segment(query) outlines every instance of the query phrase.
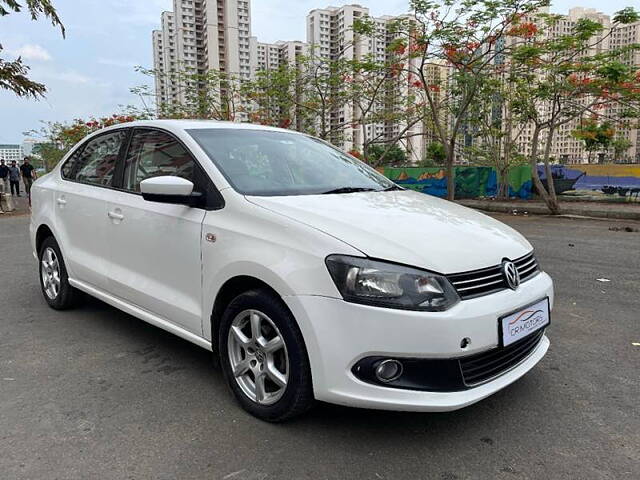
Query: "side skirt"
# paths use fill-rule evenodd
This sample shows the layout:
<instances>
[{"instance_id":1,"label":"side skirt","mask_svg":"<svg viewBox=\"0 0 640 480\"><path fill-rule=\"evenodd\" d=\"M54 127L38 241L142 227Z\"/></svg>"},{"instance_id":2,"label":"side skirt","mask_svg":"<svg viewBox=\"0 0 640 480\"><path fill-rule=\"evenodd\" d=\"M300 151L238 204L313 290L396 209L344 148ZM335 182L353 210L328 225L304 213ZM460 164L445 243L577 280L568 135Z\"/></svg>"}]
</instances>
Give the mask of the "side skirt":
<instances>
[{"instance_id":1,"label":"side skirt","mask_svg":"<svg viewBox=\"0 0 640 480\"><path fill-rule=\"evenodd\" d=\"M141 308L131 304L121 299L96 288L88 284L69 278L69 283L74 287L92 296L97 298L114 307L146 322L176 335L209 351L213 351L211 342L184 329L175 325L166 319L159 317Z\"/></svg>"}]
</instances>

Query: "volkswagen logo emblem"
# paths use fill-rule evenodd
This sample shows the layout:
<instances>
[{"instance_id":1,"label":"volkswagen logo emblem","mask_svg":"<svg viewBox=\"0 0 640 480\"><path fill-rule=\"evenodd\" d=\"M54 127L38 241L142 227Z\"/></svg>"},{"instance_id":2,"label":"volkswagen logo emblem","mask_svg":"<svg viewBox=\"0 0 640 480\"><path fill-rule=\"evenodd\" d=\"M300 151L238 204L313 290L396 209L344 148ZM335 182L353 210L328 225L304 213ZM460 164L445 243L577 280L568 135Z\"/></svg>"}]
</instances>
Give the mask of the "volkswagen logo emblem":
<instances>
[{"instance_id":1,"label":"volkswagen logo emblem","mask_svg":"<svg viewBox=\"0 0 640 480\"><path fill-rule=\"evenodd\" d=\"M509 288L515 291L519 287L520 283L520 276L516 266L514 263L508 260L504 260L502 264L502 273L505 280Z\"/></svg>"}]
</instances>

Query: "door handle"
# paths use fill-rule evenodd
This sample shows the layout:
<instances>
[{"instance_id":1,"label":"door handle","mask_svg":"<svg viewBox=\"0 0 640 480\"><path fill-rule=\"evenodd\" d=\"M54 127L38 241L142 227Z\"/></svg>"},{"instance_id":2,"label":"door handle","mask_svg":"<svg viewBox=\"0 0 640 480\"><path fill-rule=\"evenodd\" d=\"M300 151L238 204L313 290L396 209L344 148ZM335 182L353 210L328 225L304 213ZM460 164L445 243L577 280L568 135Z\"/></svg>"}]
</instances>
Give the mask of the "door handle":
<instances>
[{"instance_id":1,"label":"door handle","mask_svg":"<svg viewBox=\"0 0 640 480\"><path fill-rule=\"evenodd\" d=\"M124 220L124 215L114 212L110 211L109 213L108 211L108 217L112 219L121 221Z\"/></svg>"},{"instance_id":2,"label":"door handle","mask_svg":"<svg viewBox=\"0 0 640 480\"><path fill-rule=\"evenodd\" d=\"M62 198L58 198L57 201L58 205L62 205L61 206L68 204L67 203L66 199Z\"/></svg>"}]
</instances>

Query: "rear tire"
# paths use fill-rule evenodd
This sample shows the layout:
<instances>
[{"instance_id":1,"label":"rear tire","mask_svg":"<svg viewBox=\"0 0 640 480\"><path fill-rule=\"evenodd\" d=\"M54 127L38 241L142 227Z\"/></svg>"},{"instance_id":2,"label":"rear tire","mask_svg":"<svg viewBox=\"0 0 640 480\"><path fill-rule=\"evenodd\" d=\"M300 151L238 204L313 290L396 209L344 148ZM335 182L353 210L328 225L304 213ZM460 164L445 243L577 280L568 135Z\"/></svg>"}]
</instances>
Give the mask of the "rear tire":
<instances>
[{"instance_id":1,"label":"rear tire","mask_svg":"<svg viewBox=\"0 0 640 480\"><path fill-rule=\"evenodd\" d=\"M221 319L218 338L218 350L220 354L220 361L225 378L235 397L245 410L258 418L270 422L281 422L299 415L310 409L314 402L310 367L304 340L295 320L280 298L266 290L258 289L241 294L230 303Z\"/></svg>"},{"instance_id":2,"label":"rear tire","mask_svg":"<svg viewBox=\"0 0 640 480\"><path fill-rule=\"evenodd\" d=\"M51 236L43 240L39 253L39 275L42 292L45 299L51 308L59 310L69 309L75 305L79 296L79 291L69 284L67 271L61 251L55 239Z\"/></svg>"}]
</instances>

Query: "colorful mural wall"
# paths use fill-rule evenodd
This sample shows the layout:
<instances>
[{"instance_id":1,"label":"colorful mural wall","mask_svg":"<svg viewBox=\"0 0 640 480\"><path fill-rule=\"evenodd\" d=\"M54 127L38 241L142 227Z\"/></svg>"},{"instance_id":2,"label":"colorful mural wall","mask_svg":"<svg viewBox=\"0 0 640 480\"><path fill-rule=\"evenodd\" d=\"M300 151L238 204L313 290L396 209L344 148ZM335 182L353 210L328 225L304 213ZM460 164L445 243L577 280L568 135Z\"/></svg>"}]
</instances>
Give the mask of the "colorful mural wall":
<instances>
[{"instance_id":1,"label":"colorful mural wall","mask_svg":"<svg viewBox=\"0 0 640 480\"><path fill-rule=\"evenodd\" d=\"M555 180L556 185L560 184L575 190L585 190L600 191L610 194L616 193L621 194L637 194L640 190L640 165L636 164L632 165L620 165L612 164L610 165L571 165L567 166L555 165L552 168L552 174ZM537 168L542 179L546 178L543 166Z\"/></svg>"},{"instance_id":2,"label":"colorful mural wall","mask_svg":"<svg viewBox=\"0 0 640 480\"><path fill-rule=\"evenodd\" d=\"M423 168L417 167L385 167L379 170L390 179L406 188L440 197L446 197L447 191L447 184L446 169L438 167ZM495 169L491 167L455 167L454 171L455 177L456 198L495 197L497 192L497 174ZM531 169L527 166L511 168L509 175L509 196L524 199L530 199L532 186Z\"/></svg>"}]
</instances>

